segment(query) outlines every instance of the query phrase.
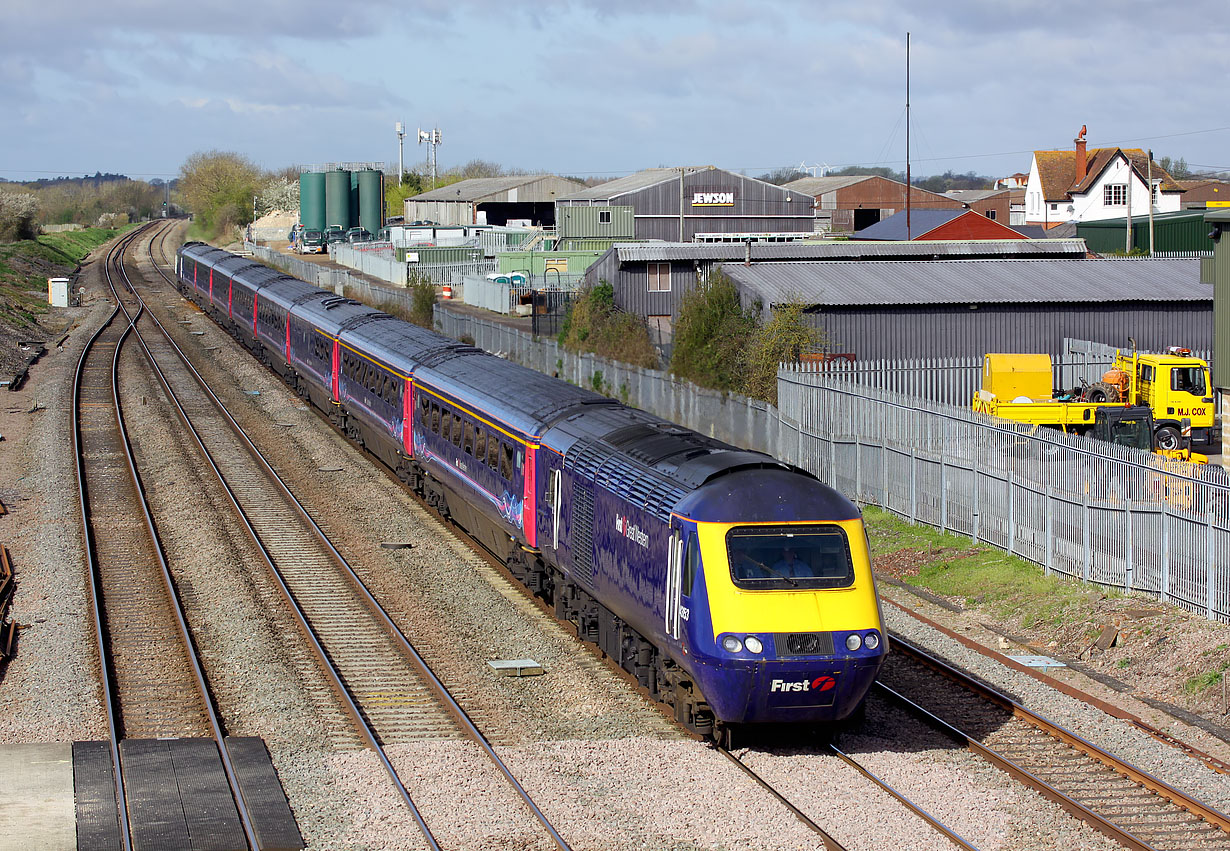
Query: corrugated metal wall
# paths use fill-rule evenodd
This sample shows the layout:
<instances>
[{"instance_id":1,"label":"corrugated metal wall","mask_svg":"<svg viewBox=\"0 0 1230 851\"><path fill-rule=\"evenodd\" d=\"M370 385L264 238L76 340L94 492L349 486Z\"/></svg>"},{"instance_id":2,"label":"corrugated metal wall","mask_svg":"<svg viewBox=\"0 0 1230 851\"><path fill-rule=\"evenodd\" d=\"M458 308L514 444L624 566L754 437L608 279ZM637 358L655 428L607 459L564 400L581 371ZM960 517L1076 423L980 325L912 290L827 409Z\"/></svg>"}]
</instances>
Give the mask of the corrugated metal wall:
<instances>
[{"instance_id":1,"label":"corrugated metal wall","mask_svg":"<svg viewBox=\"0 0 1230 851\"><path fill-rule=\"evenodd\" d=\"M629 207L635 210L634 238L691 242L696 233L812 232L814 228L813 197L719 169L705 169L686 174L681 185L678 178L597 202L589 198L557 203L557 223L575 215L566 235L574 237L604 236L611 225L598 225L595 212L592 222L575 211ZM720 193L733 193L729 205L711 198ZM711 197L703 201L696 199L698 193ZM683 208L682 223L680 217L681 201Z\"/></svg>"},{"instance_id":2,"label":"corrugated metal wall","mask_svg":"<svg viewBox=\"0 0 1230 851\"><path fill-rule=\"evenodd\" d=\"M854 353L861 359L979 356L988 352L1060 352L1065 336L1125 346L1133 336L1141 350L1158 350L1175 344L1195 349L1213 349L1213 307L1211 302L1188 303L1143 303L1097 306L1059 305L981 305L975 310L959 306L921 306L916 308L862 309L827 307L820 313L808 314L809 321L824 333L828 351ZM1219 352L1218 362L1230 356Z\"/></svg>"},{"instance_id":3,"label":"corrugated metal wall","mask_svg":"<svg viewBox=\"0 0 1230 851\"><path fill-rule=\"evenodd\" d=\"M1178 217L1154 218L1154 249L1156 253L1183 252L1211 252L1214 247L1212 240L1208 238L1209 226L1204 222L1202 212ZM1126 246L1126 219L1120 219L1077 223L1077 236L1085 239L1089 250L1101 254L1107 254L1124 251ZM1149 251L1149 223L1147 217L1135 216L1133 220L1133 247L1142 251Z\"/></svg>"},{"instance_id":4,"label":"corrugated metal wall","mask_svg":"<svg viewBox=\"0 0 1230 851\"><path fill-rule=\"evenodd\" d=\"M1226 392L1230 391L1230 233L1223 233L1216 245L1213 263L1214 300L1214 360L1212 379L1215 386ZM1223 225L1230 232L1230 222ZM1212 228L1205 222L1205 228Z\"/></svg>"},{"instance_id":5,"label":"corrugated metal wall","mask_svg":"<svg viewBox=\"0 0 1230 851\"><path fill-rule=\"evenodd\" d=\"M421 221L429 221L444 225L466 225L474 223L474 206L471 202L419 201L407 199L404 204L404 218L406 222Z\"/></svg>"},{"instance_id":6,"label":"corrugated metal wall","mask_svg":"<svg viewBox=\"0 0 1230 851\"><path fill-rule=\"evenodd\" d=\"M629 206L575 206L559 204L556 210L556 223L557 233L561 239L582 238L632 239L634 232L633 208ZM600 212L610 212L611 221L607 223L599 223Z\"/></svg>"}]
</instances>

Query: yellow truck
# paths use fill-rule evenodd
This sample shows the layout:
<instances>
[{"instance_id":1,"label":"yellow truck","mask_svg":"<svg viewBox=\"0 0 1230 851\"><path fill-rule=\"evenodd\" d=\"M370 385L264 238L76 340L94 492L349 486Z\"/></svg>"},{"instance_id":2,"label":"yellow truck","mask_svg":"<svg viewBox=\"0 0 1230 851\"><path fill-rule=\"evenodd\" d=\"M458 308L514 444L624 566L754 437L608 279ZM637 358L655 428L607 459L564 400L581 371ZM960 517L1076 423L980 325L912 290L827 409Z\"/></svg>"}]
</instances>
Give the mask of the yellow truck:
<instances>
[{"instance_id":1,"label":"yellow truck","mask_svg":"<svg viewBox=\"0 0 1230 851\"><path fill-rule=\"evenodd\" d=\"M1053 371L1050 355L996 353L984 355L982 386L973 397L973 411L1024 423L1052 427L1083 434L1093 428L1098 407L1145 406L1151 411L1154 431L1154 449L1169 454L1183 451L1192 441L1207 442L1216 437L1215 409L1208 363L1182 348L1170 348L1165 354L1117 352L1112 367L1093 383L1082 381L1082 386L1071 390L1053 390Z\"/></svg>"}]
</instances>

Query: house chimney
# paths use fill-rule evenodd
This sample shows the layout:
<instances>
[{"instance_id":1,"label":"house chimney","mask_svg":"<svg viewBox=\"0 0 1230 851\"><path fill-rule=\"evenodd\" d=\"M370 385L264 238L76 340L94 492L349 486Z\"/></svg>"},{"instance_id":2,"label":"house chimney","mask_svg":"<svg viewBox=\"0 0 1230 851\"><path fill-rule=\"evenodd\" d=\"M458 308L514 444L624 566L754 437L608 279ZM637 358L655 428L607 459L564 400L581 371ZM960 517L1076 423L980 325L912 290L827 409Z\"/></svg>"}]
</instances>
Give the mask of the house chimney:
<instances>
[{"instance_id":1,"label":"house chimney","mask_svg":"<svg viewBox=\"0 0 1230 851\"><path fill-rule=\"evenodd\" d=\"M1075 181L1074 185L1078 185L1085 179L1087 172L1087 143L1084 137L1087 131L1085 126L1083 125L1075 141L1075 162L1076 168Z\"/></svg>"}]
</instances>

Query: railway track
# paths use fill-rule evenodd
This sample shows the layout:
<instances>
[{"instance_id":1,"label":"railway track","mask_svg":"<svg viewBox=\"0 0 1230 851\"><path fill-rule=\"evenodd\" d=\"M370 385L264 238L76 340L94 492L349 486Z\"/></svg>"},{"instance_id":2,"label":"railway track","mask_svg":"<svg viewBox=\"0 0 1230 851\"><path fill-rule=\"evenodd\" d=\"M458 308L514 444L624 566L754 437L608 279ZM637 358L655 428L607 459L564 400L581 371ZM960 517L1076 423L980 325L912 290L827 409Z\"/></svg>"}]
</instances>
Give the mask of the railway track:
<instances>
[{"instance_id":1,"label":"railway track","mask_svg":"<svg viewBox=\"0 0 1230 851\"><path fill-rule=\"evenodd\" d=\"M566 850L568 845L498 756L489 740L430 668L363 583L360 577L197 371L156 316L145 313L161 333L144 344L170 398L258 548L303 635L364 743L376 753L431 848L439 846L384 747L388 745L426 739L470 739L484 752L493 767L524 804L525 811L551 843ZM155 263L162 277L172 284L170 277Z\"/></svg>"},{"instance_id":2,"label":"railway track","mask_svg":"<svg viewBox=\"0 0 1230 851\"><path fill-rule=\"evenodd\" d=\"M243 795L162 548L135 463L124 420L119 383L121 352L143 308L122 281L124 253L145 231L140 228L114 245L104 261L104 271L117 307L84 348L74 378L74 441L83 531L86 542L102 695L109 731L110 791L101 809L114 808L114 832L109 827L112 817L103 816L101 835L90 838L131 848L142 830L132 822L152 813L147 797L129 798L126 770L152 769L163 759L158 750L133 744L121 754L128 742L167 739L212 739L219 755L239 821L221 817L215 819L214 831L233 846L258 847Z\"/></svg>"},{"instance_id":3,"label":"railway track","mask_svg":"<svg viewBox=\"0 0 1230 851\"><path fill-rule=\"evenodd\" d=\"M894 664L885 671L877 685L877 692L1032 788L1105 835L1128 848L1140 851L1165 851L1185 849L1230 849L1230 820L1224 814L1028 709L990 686L963 673L898 636L893 636Z\"/></svg>"}]
</instances>

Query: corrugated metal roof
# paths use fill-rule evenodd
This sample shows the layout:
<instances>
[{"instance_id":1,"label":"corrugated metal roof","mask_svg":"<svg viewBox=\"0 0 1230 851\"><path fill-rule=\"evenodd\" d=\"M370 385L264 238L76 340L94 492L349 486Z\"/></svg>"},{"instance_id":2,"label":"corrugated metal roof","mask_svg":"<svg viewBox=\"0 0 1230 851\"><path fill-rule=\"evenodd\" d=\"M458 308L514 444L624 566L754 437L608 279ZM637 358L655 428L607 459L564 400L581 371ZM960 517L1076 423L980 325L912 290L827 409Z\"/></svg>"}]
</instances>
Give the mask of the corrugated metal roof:
<instances>
[{"instance_id":1,"label":"corrugated metal roof","mask_svg":"<svg viewBox=\"0 0 1230 851\"><path fill-rule=\"evenodd\" d=\"M506 192L511 189L534 183L555 176L548 174L537 174L500 177L472 178L419 194L408 199L414 201L463 201L470 202L483 200L490 196ZM566 181L578 185L582 185L573 181Z\"/></svg>"},{"instance_id":2,"label":"corrugated metal roof","mask_svg":"<svg viewBox=\"0 0 1230 851\"><path fill-rule=\"evenodd\" d=\"M807 177L784 184L784 188L818 197L823 194L839 190L875 177L875 175L846 175L844 176Z\"/></svg>"},{"instance_id":3,"label":"corrugated metal roof","mask_svg":"<svg viewBox=\"0 0 1230 851\"><path fill-rule=\"evenodd\" d=\"M1213 287L1199 282L1199 260L1181 259L1014 259L987 259L979 260L948 260L925 263L905 261L805 263L795 262L721 265L724 272L738 283L771 303L802 302L815 305L854 306L1053 302L1118 303L1129 301L1212 301Z\"/></svg>"},{"instance_id":4,"label":"corrugated metal roof","mask_svg":"<svg viewBox=\"0 0 1230 851\"><path fill-rule=\"evenodd\" d=\"M972 203L1002 194L1006 194L1010 191L1006 189L960 189L956 190L950 190L943 193L946 196L965 203Z\"/></svg>"},{"instance_id":5,"label":"corrugated metal roof","mask_svg":"<svg viewBox=\"0 0 1230 851\"><path fill-rule=\"evenodd\" d=\"M993 257L1018 257L1059 256L1083 258L1087 252L1084 241L1079 239L946 241L921 242L873 242L781 243L753 242L751 248L753 261L824 260L853 260L874 258ZM619 262L702 261L742 260L746 253L746 245L737 243L699 243L630 242L613 245Z\"/></svg>"},{"instance_id":6,"label":"corrugated metal roof","mask_svg":"<svg viewBox=\"0 0 1230 851\"><path fill-rule=\"evenodd\" d=\"M560 200L579 199L604 200L678 178L681 168L651 168L586 189ZM683 169L689 174L706 170L713 170L715 166L700 166Z\"/></svg>"}]
</instances>

